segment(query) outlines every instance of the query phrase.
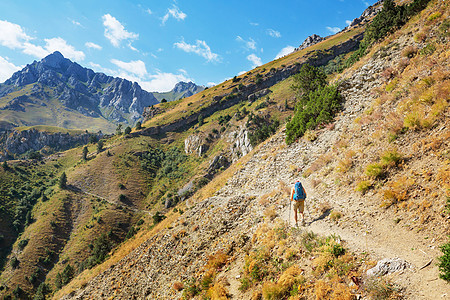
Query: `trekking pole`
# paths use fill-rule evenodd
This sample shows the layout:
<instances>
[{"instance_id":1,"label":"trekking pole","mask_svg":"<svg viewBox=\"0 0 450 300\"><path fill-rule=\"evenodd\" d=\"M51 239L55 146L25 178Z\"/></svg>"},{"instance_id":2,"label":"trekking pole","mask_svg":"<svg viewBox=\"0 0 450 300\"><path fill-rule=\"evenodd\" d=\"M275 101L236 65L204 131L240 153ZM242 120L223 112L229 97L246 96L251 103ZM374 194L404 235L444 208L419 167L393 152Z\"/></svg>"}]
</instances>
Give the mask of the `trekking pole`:
<instances>
[{"instance_id":1,"label":"trekking pole","mask_svg":"<svg viewBox=\"0 0 450 300\"><path fill-rule=\"evenodd\" d=\"M288 224L290 227L290 222L291 208L291 199L289 199L289 215Z\"/></svg>"}]
</instances>

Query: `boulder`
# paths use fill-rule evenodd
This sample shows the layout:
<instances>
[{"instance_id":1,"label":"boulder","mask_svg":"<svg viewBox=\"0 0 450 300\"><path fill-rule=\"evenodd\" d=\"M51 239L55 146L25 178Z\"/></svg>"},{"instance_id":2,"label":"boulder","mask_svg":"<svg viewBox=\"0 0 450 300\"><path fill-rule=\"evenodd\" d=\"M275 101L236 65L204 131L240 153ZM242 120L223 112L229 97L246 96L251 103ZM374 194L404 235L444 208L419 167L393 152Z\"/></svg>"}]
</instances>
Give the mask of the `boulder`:
<instances>
[{"instance_id":1,"label":"boulder","mask_svg":"<svg viewBox=\"0 0 450 300\"><path fill-rule=\"evenodd\" d=\"M379 261L378 262L376 266L368 270L367 270L366 274L369 276L381 276L392 273L405 270L411 268L411 264L406 261L399 258L394 258L390 259L386 258Z\"/></svg>"}]
</instances>

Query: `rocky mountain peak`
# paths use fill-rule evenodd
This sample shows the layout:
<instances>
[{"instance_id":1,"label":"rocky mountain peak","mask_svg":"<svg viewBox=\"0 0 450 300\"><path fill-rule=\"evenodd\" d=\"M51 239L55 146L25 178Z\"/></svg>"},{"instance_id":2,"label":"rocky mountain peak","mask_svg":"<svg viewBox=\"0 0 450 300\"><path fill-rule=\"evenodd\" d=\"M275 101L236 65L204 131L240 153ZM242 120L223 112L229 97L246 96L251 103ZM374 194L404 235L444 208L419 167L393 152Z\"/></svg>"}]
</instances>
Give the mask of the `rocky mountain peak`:
<instances>
[{"instance_id":1,"label":"rocky mountain peak","mask_svg":"<svg viewBox=\"0 0 450 300\"><path fill-rule=\"evenodd\" d=\"M23 90L23 96L31 97L41 103L45 103L52 99L58 99L62 105L86 116L97 118L102 117L113 122L124 122L132 125L141 117L144 107L150 106L158 102L152 93L142 90L138 83L129 81L125 79L108 76L102 73L96 73L92 70L84 67L66 58L60 52L56 51L39 61L35 61L21 70L14 73L4 84L0 84L0 98L12 93ZM35 84L31 92L27 92L25 87L30 84ZM16 107L8 104L2 110L10 110ZM20 106L21 111L26 112L26 104ZM28 124L32 125L55 125L53 124ZM50 92L44 91L45 87L50 88ZM36 94L36 90L41 91ZM103 112L108 111L107 115Z\"/></svg>"},{"instance_id":2,"label":"rocky mountain peak","mask_svg":"<svg viewBox=\"0 0 450 300\"><path fill-rule=\"evenodd\" d=\"M175 93L180 93L185 91L197 88L197 85L191 81L190 82L186 82L180 81L182 82L178 82L174 87L172 91L177 92Z\"/></svg>"},{"instance_id":3,"label":"rocky mountain peak","mask_svg":"<svg viewBox=\"0 0 450 300\"><path fill-rule=\"evenodd\" d=\"M41 60L41 63L46 66L53 68L62 68L60 67L64 64L70 63L70 60L64 58L64 56L58 51L56 51L51 54L50 54Z\"/></svg>"},{"instance_id":4,"label":"rocky mountain peak","mask_svg":"<svg viewBox=\"0 0 450 300\"><path fill-rule=\"evenodd\" d=\"M305 39L305 40L299 47L294 50L297 51L304 49L320 42L323 40L324 40L324 38L319 36L320 35L314 34Z\"/></svg>"}]
</instances>

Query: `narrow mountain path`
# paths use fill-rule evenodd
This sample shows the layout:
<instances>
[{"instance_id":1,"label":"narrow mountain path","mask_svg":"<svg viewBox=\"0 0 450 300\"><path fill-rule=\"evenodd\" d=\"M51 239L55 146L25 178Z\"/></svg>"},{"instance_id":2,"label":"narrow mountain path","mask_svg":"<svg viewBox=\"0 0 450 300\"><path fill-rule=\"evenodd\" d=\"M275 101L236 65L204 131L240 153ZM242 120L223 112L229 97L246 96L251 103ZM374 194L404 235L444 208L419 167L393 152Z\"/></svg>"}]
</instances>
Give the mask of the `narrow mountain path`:
<instances>
[{"instance_id":1,"label":"narrow mountain path","mask_svg":"<svg viewBox=\"0 0 450 300\"><path fill-rule=\"evenodd\" d=\"M306 223L305 229L321 235L339 235L352 252L369 254L370 258L377 261L386 258L400 258L412 264L412 268L394 276L393 281L406 289L405 293L408 299L443 299L450 296L450 286L438 278L437 257L442 254L436 246L433 240L429 240L426 234L416 232L394 222L394 217L387 211L383 210L366 196L355 193L348 195L340 195L336 193L338 189L332 184L325 188L321 185L314 187L312 180L301 177L296 170L305 168L321 154L325 153L328 149L325 145L336 139L337 133L327 135L315 143L300 142L289 146L284 145L284 134L281 132L268 141L228 183L227 187L219 192L220 196L232 197L236 195L252 194L258 197L278 189L281 181L291 189L296 178L301 180L308 194L305 211ZM289 200L287 196L279 211L279 216L293 227L295 223L293 213L289 214ZM329 217L330 211L339 211L343 217L337 221L333 221Z\"/></svg>"},{"instance_id":2,"label":"narrow mountain path","mask_svg":"<svg viewBox=\"0 0 450 300\"><path fill-rule=\"evenodd\" d=\"M67 187L75 193L80 193L98 198L99 199L107 202L112 205L125 207L127 209L137 213L140 212L148 214L152 213L150 211L144 210L125 204L118 201L113 201L109 199L93 193L89 192L85 190L80 187L73 185Z\"/></svg>"}]
</instances>

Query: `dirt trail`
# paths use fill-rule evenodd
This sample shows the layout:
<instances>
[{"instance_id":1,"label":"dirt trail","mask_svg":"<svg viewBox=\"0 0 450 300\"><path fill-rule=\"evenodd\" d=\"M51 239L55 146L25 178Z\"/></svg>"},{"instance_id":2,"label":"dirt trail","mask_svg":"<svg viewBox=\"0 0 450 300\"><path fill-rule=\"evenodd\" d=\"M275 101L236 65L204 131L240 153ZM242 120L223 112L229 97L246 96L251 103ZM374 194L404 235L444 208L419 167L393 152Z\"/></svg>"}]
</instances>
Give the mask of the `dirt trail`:
<instances>
[{"instance_id":1,"label":"dirt trail","mask_svg":"<svg viewBox=\"0 0 450 300\"><path fill-rule=\"evenodd\" d=\"M320 218L322 214L316 210L319 202L323 202L322 198L311 185L310 180L303 180L305 188L310 195L307 204L311 214L305 211L306 229L322 235L336 234L342 238L353 252L361 253L366 252L375 260L398 257L407 261L413 265L412 269L404 272L394 277L395 282L406 288L406 295L408 299L449 299L450 295L450 286L438 278L437 257L443 254L434 246L430 246L430 242L422 235L395 225L393 221L373 212L359 215L353 215L354 205L359 206L352 201L341 201L344 199L327 199L332 209L338 207L338 210L344 214L350 214L350 219L339 224L332 221L328 217ZM282 213L282 219L289 221L289 208L287 204ZM289 222L293 227L295 223L292 211ZM421 269L425 265L432 259L431 264ZM355 225L348 225L352 220Z\"/></svg>"},{"instance_id":2,"label":"dirt trail","mask_svg":"<svg viewBox=\"0 0 450 300\"><path fill-rule=\"evenodd\" d=\"M357 253L368 253L370 258L376 261L386 258L401 258L414 266L410 269L399 274L394 274L393 281L406 289L405 294L407 299L445 299L450 297L450 285L438 278L437 257L441 255L437 242L427 237L425 233L415 231L394 222L395 217L387 210L383 210L367 196L355 192L347 196L336 195L338 188L332 184L325 188L321 185L314 187L311 179L300 178L308 194L305 213L306 219L305 229L321 235L339 235L345 242L351 251ZM326 152L328 148L324 145L335 139L338 133L324 135L315 143L300 142L289 146L284 146L284 133L279 133L269 141L257 152L253 156L243 168L232 177L225 188L219 192L220 196L232 197L241 194L247 194L259 197L279 188L278 183L283 182L292 187L295 180L300 176L291 171L296 167L305 168L321 154ZM287 198L279 213L282 219L287 222L289 218L289 202ZM339 211L343 217L337 222L331 220L328 215L332 211ZM294 227L295 221L291 211L289 223ZM323 206L330 207L325 214L321 213ZM431 260L430 264L422 269ZM310 157L305 159L305 154Z\"/></svg>"}]
</instances>

